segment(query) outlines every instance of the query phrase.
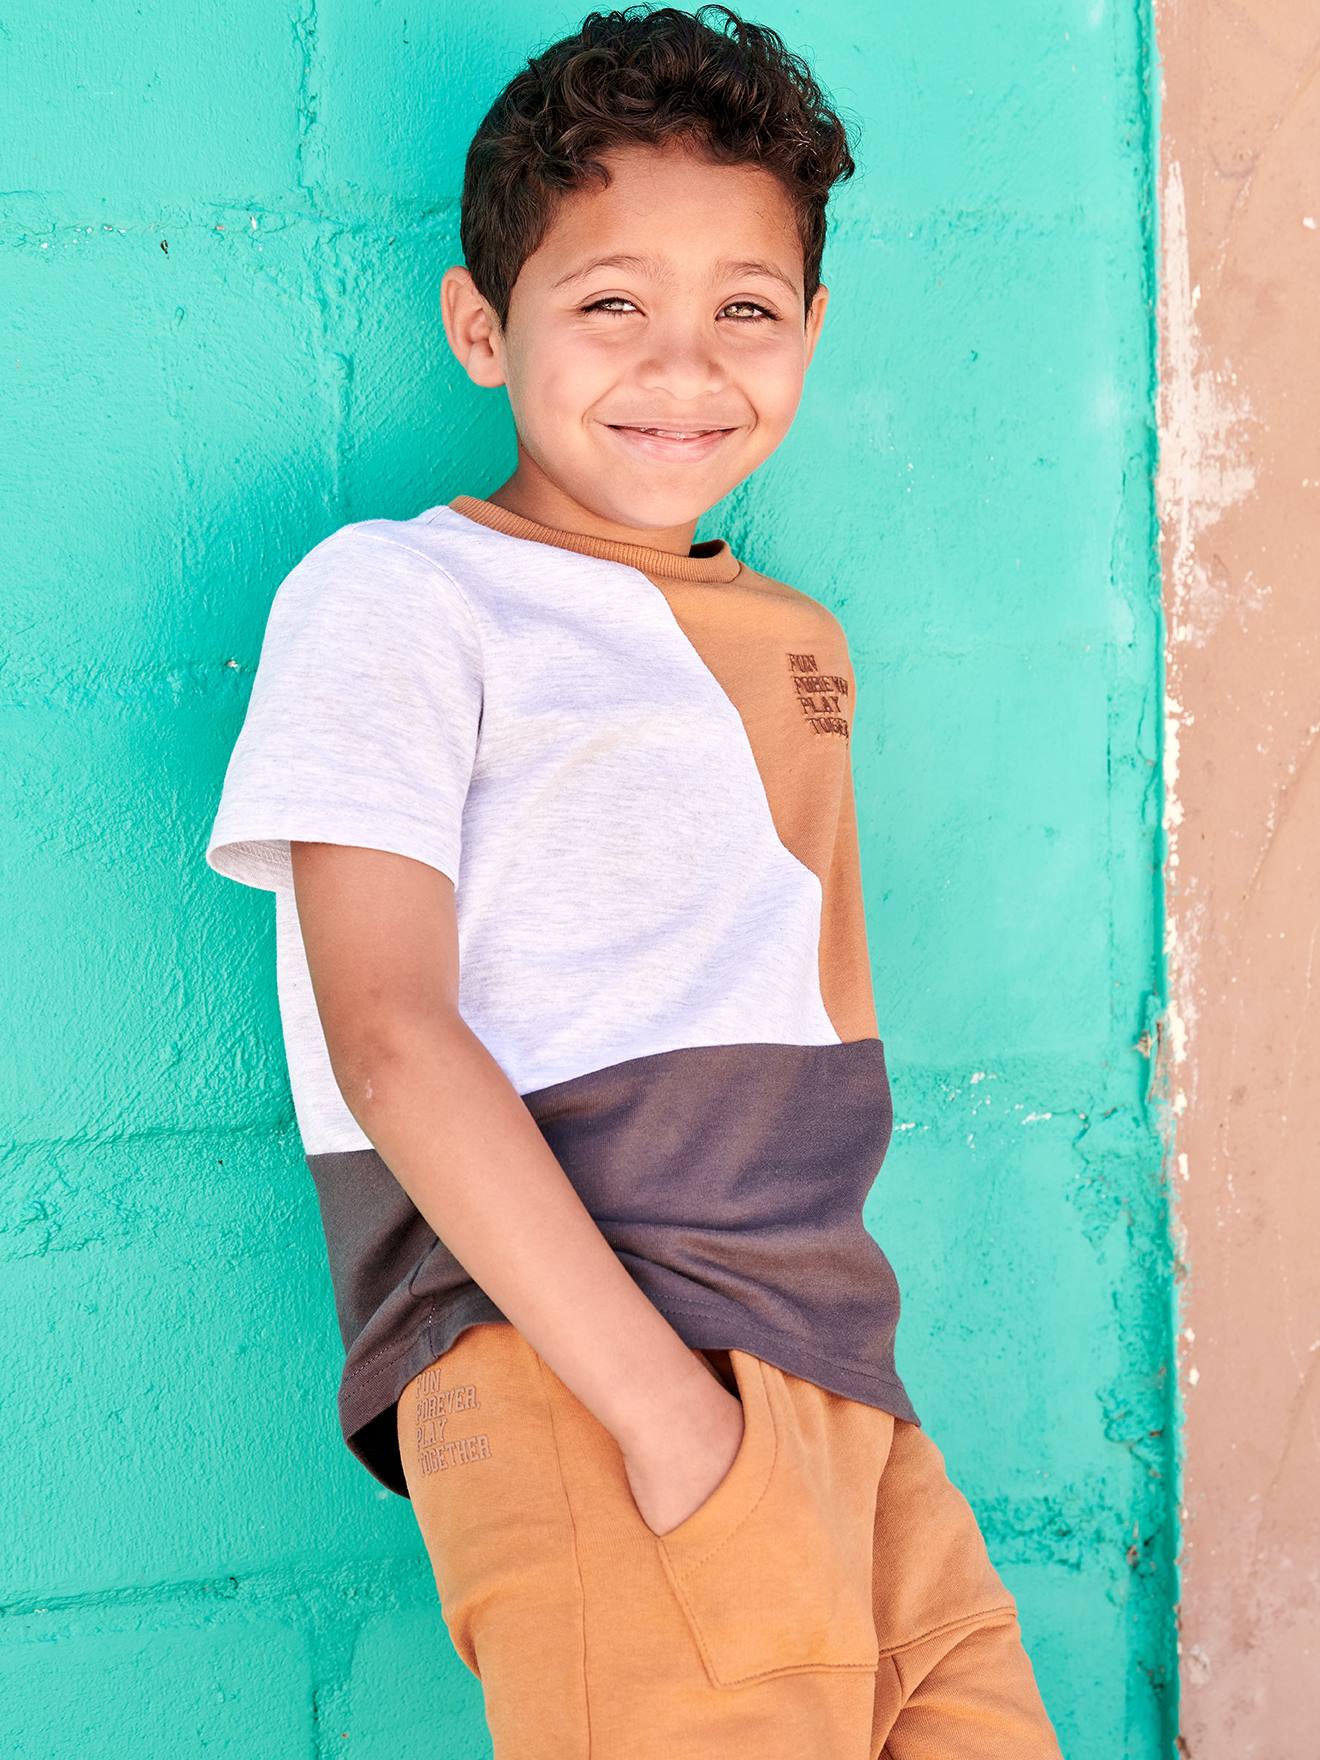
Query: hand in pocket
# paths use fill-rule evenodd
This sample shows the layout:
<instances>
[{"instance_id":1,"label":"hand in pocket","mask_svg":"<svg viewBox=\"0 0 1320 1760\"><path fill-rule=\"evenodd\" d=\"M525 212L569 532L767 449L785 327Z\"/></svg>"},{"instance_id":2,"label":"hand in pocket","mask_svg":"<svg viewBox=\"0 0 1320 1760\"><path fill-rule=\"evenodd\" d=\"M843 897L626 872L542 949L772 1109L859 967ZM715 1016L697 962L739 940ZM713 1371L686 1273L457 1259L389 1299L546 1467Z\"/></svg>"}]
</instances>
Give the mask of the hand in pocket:
<instances>
[{"instance_id":1,"label":"hand in pocket","mask_svg":"<svg viewBox=\"0 0 1320 1760\"><path fill-rule=\"evenodd\" d=\"M693 1388L680 1420L657 1421L655 1429L623 1452L624 1467L634 1501L644 1522L657 1538L674 1530L714 1496L725 1482L742 1446L744 1431L743 1403L712 1376L704 1376L705 1385Z\"/></svg>"}]
</instances>

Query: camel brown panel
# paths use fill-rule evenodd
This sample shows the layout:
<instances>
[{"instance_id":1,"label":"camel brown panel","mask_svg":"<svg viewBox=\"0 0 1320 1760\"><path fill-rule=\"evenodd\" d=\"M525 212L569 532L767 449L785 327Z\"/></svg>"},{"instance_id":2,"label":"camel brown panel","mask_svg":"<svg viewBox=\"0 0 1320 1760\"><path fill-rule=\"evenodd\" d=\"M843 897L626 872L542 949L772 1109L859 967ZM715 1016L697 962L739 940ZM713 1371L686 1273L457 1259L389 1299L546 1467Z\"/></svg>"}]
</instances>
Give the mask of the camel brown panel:
<instances>
[{"instance_id":1,"label":"camel brown panel","mask_svg":"<svg viewBox=\"0 0 1320 1760\"><path fill-rule=\"evenodd\" d=\"M878 1036L864 916L850 749L855 681L843 628L831 612L805 593L744 567L735 583L697 582L652 576L683 631L741 716L780 842L821 881L823 896L819 957L820 989L825 1010L842 1041ZM748 617L748 595L761 599L759 614Z\"/></svg>"}]
</instances>

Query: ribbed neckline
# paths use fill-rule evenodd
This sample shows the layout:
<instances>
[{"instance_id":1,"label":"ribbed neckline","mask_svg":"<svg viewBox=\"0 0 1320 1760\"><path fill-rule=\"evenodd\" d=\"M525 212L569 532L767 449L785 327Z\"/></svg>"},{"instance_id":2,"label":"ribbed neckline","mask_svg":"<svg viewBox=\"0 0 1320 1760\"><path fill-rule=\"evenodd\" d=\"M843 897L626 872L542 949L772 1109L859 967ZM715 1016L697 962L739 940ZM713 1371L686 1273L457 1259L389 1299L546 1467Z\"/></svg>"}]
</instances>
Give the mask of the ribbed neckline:
<instances>
[{"instance_id":1,"label":"ribbed neckline","mask_svg":"<svg viewBox=\"0 0 1320 1760\"><path fill-rule=\"evenodd\" d=\"M447 504L455 512L508 535L560 547L634 567L648 574L693 581L726 582L735 579L742 566L725 539L704 540L685 556L659 548L622 542L589 534L545 525L506 509L486 499L460 494Z\"/></svg>"}]
</instances>

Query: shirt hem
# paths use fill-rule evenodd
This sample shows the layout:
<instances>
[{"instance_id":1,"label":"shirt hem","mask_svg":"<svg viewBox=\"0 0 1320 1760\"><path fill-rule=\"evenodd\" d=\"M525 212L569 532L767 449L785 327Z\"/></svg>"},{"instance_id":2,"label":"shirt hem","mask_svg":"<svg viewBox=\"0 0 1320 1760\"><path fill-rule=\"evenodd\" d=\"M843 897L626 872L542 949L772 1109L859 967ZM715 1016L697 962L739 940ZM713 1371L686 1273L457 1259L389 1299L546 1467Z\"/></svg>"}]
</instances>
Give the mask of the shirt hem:
<instances>
[{"instance_id":1,"label":"shirt hem","mask_svg":"<svg viewBox=\"0 0 1320 1760\"><path fill-rule=\"evenodd\" d=\"M395 1348L380 1345L363 1362L346 1366L339 1397L340 1425L348 1448L374 1478L401 1497L410 1498L397 1443L397 1403L409 1382L443 1355L465 1329L483 1323L513 1324L484 1292L475 1286L444 1305L429 1304L422 1319ZM650 1297L691 1349L743 1349L786 1372L849 1399L882 1409L920 1428L922 1423L896 1370L857 1366L853 1360L824 1354L797 1335L762 1326L738 1306L718 1307L671 1297Z\"/></svg>"}]
</instances>

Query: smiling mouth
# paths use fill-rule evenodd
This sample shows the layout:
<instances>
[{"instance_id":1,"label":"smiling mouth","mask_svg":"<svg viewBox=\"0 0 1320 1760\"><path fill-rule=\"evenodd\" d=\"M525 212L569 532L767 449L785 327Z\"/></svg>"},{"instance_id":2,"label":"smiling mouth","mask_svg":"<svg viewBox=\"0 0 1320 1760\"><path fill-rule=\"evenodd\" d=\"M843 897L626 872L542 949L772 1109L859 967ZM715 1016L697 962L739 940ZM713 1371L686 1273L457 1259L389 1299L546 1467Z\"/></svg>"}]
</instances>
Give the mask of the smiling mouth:
<instances>
[{"instance_id":1,"label":"smiling mouth","mask_svg":"<svg viewBox=\"0 0 1320 1760\"><path fill-rule=\"evenodd\" d=\"M711 435L732 432L731 428L724 427L706 428L690 430L679 430L634 424L606 424L616 430L650 435L658 438L683 441L705 438Z\"/></svg>"}]
</instances>

